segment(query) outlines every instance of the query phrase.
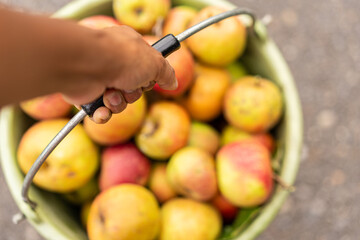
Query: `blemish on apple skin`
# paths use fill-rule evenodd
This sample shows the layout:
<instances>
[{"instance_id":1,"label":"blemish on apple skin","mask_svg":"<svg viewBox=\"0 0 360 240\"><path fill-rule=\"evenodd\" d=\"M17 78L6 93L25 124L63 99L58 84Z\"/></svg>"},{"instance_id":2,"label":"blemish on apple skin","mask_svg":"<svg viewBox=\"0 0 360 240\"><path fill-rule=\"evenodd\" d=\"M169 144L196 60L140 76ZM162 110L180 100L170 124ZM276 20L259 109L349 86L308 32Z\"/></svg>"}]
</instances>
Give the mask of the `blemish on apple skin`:
<instances>
[{"instance_id":1,"label":"blemish on apple skin","mask_svg":"<svg viewBox=\"0 0 360 240\"><path fill-rule=\"evenodd\" d=\"M103 211L99 210L99 218L100 222L102 225L105 224L105 217L102 212Z\"/></svg>"},{"instance_id":2,"label":"blemish on apple skin","mask_svg":"<svg viewBox=\"0 0 360 240\"><path fill-rule=\"evenodd\" d=\"M44 162L40 169L43 170L45 170L49 168L49 163L48 162Z\"/></svg>"},{"instance_id":3,"label":"blemish on apple skin","mask_svg":"<svg viewBox=\"0 0 360 240\"><path fill-rule=\"evenodd\" d=\"M69 177L73 177L77 174L74 172L70 172L66 175Z\"/></svg>"},{"instance_id":4,"label":"blemish on apple skin","mask_svg":"<svg viewBox=\"0 0 360 240\"><path fill-rule=\"evenodd\" d=\"M143 133L145 137L151 137L156 131L159 127L159 123L155 121L153 121L149 120L151 121L146 121L144 125L144 133Z\"/></svg>"}]
</instances>

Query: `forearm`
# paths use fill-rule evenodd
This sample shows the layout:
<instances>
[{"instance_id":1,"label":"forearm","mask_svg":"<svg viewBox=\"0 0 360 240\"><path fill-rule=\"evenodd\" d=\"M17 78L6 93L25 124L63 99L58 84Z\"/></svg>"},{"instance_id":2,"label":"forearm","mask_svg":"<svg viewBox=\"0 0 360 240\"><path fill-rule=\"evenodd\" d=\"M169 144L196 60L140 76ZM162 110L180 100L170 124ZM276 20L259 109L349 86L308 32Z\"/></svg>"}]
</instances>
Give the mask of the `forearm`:
<instances>
[{"instance_id":1,"label":"forearm","mask_svg":"<svg viewBox=\"0 0 360 240\"><path fill-rule=\"evenodd\" d=\"M99 62L98 59L102 51L102 46L99 42L103 41L104 36L104 32L89 29L79 26L75 22L45 18L47 17L34 16L8 11L0 8L0 88L4 90L0 96L0 106L30 98L55 92L71 92L73 88L75 91L86 90L90 84L98 84L94 78L98 78L104 63Z\"/></svg>"}]
</instances>

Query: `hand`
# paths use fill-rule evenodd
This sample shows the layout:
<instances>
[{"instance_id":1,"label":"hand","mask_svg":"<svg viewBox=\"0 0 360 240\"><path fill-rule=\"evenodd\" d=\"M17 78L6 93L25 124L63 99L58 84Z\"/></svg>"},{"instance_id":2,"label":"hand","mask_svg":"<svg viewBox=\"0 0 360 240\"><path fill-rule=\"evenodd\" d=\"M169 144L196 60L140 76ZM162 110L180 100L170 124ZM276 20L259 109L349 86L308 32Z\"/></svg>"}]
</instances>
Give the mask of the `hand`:
<instances>
[{"instance_id":1,"label":"hand","mask_svg":"<svg viewBox=\"0 0 360 240\"><path fill-rule=\"evenodd\" d=\"M177 83L173 69L163 56L143 40L142 36L132 29L126 26L121 26L104 29L105 36L101 44L102 48L101 55L96 57L101 63L102 68L95 81L88 85L86 91L81 93L65 94L65 97L71 102L79 104L84 104L92 101L102 94L105 106L97 109L93 115L93 120L97 123L106 123L110 118L112 113L118 113L124 110L128 104L132 103L139 99L144 91L150 90L157 83L162 89L173 90L177 88Z\"/></svg>"}]
</instances>

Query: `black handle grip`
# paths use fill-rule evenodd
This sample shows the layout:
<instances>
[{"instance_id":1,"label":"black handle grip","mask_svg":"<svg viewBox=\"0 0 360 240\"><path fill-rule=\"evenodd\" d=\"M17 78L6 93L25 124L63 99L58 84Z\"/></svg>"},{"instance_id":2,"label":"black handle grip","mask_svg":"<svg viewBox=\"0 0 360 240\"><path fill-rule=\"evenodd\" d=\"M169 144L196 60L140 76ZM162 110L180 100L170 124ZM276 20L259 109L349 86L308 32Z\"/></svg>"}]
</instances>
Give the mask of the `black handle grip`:
<instances>
[{"instance_id":1,"label":"black handle grip","mask_svg":"<svg viewBox=\"0 0 360 240\"><path fill-rule=\"evenodd\" d=\"M156 49L158 51L166 58L166 57L180 48L180 43L177 39L173 34L168 34L153 44L152 47Z\"/></svg>"},{"instance_id":2,"label":"black handle grip","mask_svg":"<svg viewBox=\"0 0 360 240\"><path fill-rule=\"evenodd\" d=\"M96 109L101 108L99 107L105 106L103 100L103 96L100 97L94 101L88 104L82 105L81 108L86 112L88 116L92 117L92 116Z\"/></svg>"},{"instance_id":3,"label":"black handle grip","mask_svg":"<svg viewBox=\"0 0 360 240\"><path fill-rule=\"evenodd\" d=\"M153 44L152 47L156 49L158 51L165 57L166 57L172 53L180 48L180 43L174 35L170 34L168 34ZM82 109L86 112L88 116L92 117L92 116L96 109L100 107L105 106L103 100L103 95L96 100L88 104L82 105Z\"/></svg>"}]
</instances>

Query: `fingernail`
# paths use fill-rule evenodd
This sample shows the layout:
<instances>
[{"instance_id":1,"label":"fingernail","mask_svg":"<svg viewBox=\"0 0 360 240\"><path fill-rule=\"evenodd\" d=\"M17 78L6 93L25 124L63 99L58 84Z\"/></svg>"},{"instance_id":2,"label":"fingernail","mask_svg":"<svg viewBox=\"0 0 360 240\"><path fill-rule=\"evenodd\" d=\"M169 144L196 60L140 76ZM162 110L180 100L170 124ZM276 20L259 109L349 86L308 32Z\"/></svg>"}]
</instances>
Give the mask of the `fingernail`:
<instances>
[{"instance_id":1,"label":"fingernail","mask_svg":"<svg viewBox=\"0 0 360 240\"><path fill-rule=\"evenodd\" d=\"M137 90L123 90L123 92L130 94L136 91Z\"/></svg>"},{"instance_id":2,"label":"fingernail","mask_svg":"<svg viewBox=\"0 0 360 240\"><path fill-rule=\"evenodd\" d=\"M113 106L117 106L121 104L122 102L122 98L120 94L121 93L116 92L114 92L110 94L109 99L109 103Z\"/></svg>"}]
</instances>

